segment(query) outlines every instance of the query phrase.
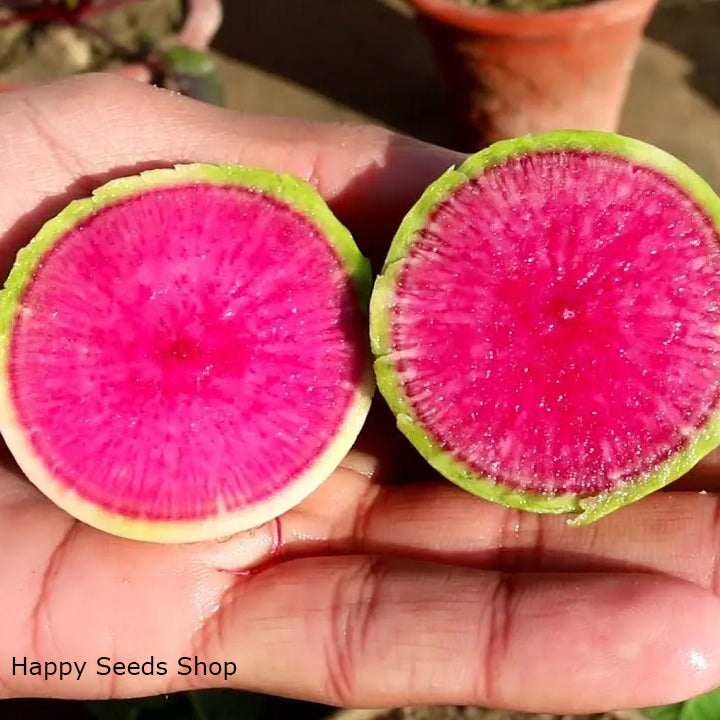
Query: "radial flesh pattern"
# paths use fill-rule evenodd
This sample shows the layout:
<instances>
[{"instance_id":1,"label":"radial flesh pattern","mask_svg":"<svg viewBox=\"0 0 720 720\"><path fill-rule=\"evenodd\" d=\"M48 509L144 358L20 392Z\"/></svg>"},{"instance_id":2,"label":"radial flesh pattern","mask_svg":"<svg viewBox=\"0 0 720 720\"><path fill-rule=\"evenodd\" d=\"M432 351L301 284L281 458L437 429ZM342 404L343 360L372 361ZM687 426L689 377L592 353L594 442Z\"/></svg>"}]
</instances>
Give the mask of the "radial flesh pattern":
<instances>
[{"instance_id":1,"label":"radial flesh pattern","mask_svg":"<svg viewBox=\"0 0 720 720\"><path fill-rule=\"evenodd\" d=\"M592 520L673 480L717 444L720 383L720 248L717 222L720 202L700 178L665 153L630 139L596 133L557 133L497 144L441 178L411 212L398 233L370 306L380 388L398 415L400 427L439 470L474 493L518 507L555 512L585 510L580 522Z\"/></svg>"},{"instance_id":2,"label":"radial flesh pattern","mask_svg":"<svg viewBox=\"0 0 720 720\"><path fill-rule=\"evenodd\" d=\"M298 180L247 169L196 165L158 171L113 183L49 223L19 258L2 297L5 387L1 424L7 443L30 478L56 502L86 521L122 535L166 541L212 538L267 521L299 501L329 474L352 443L367 411L371 390L363 328L369 269L350 237L311 188Z\"/></svg>"}]
</instances>

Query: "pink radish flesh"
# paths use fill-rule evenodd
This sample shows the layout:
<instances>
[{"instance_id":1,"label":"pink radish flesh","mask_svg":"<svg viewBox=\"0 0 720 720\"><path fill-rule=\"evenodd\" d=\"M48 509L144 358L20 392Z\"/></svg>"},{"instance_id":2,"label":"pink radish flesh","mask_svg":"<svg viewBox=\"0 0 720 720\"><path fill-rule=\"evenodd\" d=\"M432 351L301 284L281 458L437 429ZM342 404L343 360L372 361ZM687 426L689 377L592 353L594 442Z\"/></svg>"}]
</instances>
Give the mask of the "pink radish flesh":
<instances>
[{"instance_id":1,"label":"pink radish flesh","mask_svg":"<svg viewBox=\"0 0 720 720\"><path fill-rule=\"evenodd\" d=\"M513 487L545 495L570 492L595 494L652 468L688 443L717 408L720 389L720 249L718 233L705 214L681 188L658 172L625 159L595 152L549 151L512 159L464 184L435 210L410 251L399 277L391 327L393 356L412 410L428 434L474 471Z\"/></svg>"},{"instance_id":2,"label":"pink radish flesh","mask_svg":"<svg viewBox=\"0 0 720 720\"><path fill-rule=\"evenodd\" d=\"M57 481L104 509L130 517L157 519L200 519L268 498L312 465L330 443L346 415L362 373L362 324L358 322L358 295L334 249L309 219L277 200L244 188L202 184L153 189L102 209L70 231L43 258L24 293L11 341L10 380L15 409L36 453Z\"/></svg>"}]
</instances>

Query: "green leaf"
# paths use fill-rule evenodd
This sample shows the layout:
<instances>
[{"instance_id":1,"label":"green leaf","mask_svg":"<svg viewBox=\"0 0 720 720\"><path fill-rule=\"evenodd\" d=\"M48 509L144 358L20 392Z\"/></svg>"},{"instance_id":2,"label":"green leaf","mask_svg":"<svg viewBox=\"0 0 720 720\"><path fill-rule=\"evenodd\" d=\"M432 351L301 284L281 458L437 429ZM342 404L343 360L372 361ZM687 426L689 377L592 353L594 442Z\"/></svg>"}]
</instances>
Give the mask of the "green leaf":
<instances>
[{"instance_id":1,"label":"green leaf","mask_svg":"<svg viewBox=\"0 0 720 720\"><path fill-rule=\"evenodd\" d=\"M168 65L175 71L195 75L204 75L215 70L215 66L209 55L200 51L191 49L182 45L174 45L164 50L163 54L163 58Z\"/></svg>"},{"instance_id":2,"label":"green leaf","mask_svg":"<svg viewBox=\"0 0 720 720\"><path fill-rule=\"evenodd\" d=\"M224 102L224 95L222 83L213 60L208 54L179 45L175 45L165 49L162 53L165 78L164 84L166 88L179 92L184 95L215 105L222 106Z\"/></svg>"},{"instance_id":3,"label":"green leaf","mask_svg":"<svg viewBox=\"0 0 720 720\"><path fill-rule=\"evenodd\" d=\"M643 709L643 713L653 720L718 720L720 716L720 688L682 703Z\"/></svg>"},{"instance_id":4,"label":"green leaf","mask_svg":"<svg viewBox=\"0 0 720 720\"><path fill-rule=\"evenodd\" d=\"M684 703L680 716L680 720L718 720L720 717L720 688L711 692L692 699Z\"/></svg>"},{"instance_id":5,"label":"green leaf","mask_svg":"<svg viewBox=\"0 0 720 720\"><path fill-rule=\"evenodd\" d=\"M677 703L675 704L644 709L642 712L649 718L653 720L681 720L681 713L685 703Z\"/></svg>"}]
</instances>

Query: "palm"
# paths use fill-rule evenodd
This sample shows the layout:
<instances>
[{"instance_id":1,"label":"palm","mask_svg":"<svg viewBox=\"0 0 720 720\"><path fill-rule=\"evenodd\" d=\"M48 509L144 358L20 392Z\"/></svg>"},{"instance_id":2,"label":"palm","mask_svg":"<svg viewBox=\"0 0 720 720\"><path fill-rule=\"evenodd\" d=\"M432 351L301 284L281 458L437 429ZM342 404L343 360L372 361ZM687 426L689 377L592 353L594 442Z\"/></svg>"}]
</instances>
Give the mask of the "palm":
<instances>
[{"instance_id":1,"label":"palm","mask_svg":"<svg viewBox=\"0 0 720 720\"><path fill-rule=\"evenodd\" d=\"M0 687L9 695L96 697L139 695L223 683L218 678L176 675L177 659L186 656L236 663L232 686L351 705L382 706L413 702L481 703L567 712L661 703L703 691L720 681L720 657L712 637L720 622L717 581L718 504L714 496L685 493L656 495L589 528L571 530L561 518L525 515L483 502L434 477L396 431L379 401L357 446L329 481L298 507L281 518L282 541L277 557L262 573L242 572L267 560L275 544L276 523L217 542L178 547L129 542L95 531L60 512L23 479L8 456L0 469L0 538L7 549L0 577L1 616ZM0 99L0 146L6 145L0 172L4 196L0 216L6 261L45 216L109 175L170 160L240 161L310 177L374 257L382 256L382 243L420 188L454 160L454 155L370 129L309 126L244 119L125 82L76 82ZM88 661L81 679L40 679L11 673L12 659ZM167 676L96 676L98 657L121 661L166 660ZM92 112L93 124L78 135L72 132L83 112ZM149 112L146 124L136 113Z\"/></svg>"}]
</instances>

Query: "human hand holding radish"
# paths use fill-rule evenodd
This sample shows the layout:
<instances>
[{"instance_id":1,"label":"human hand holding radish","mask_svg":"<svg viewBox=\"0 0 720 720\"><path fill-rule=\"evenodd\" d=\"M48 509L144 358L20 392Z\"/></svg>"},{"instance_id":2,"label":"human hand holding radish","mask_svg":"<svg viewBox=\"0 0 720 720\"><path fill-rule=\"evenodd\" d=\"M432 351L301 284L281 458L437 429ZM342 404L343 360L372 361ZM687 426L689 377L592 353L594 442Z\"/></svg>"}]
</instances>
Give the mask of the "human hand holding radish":
<instances>
[{"instance_id":1,"label":"human hand holding radish","mask_svg":"<svg viewBox=\"0 0 720 720\"><path fill-rule=\"evenodd\" d=\"M272 524L216 542L179 546L138 543L106 535L73 520L28 484L8 457L0 479L0 528L7 551L0 572L1 618L0 688L6 696L123 697L218 685L216 677L177 677L176 658L191 656L236 663L230 686L354 706L386 706L410 703L473 703L521 709L574 712L665 703L705 691L720 683L720 655L715 636L720 624L717 547L720 540L718 501L712 494L659 493L588 528L569 528L563 518L523 514L483 502L432 476L393 427L393 421L378 402L357 445L329 480L307 500ZM460 159L457 155L373 128L321 125L243 117L115 78L85 78L0 97L0 143L3 147L0 229L6 271L17 249L59 208L110 178L171 162L239 163L292 173L310 181L354 234L365 254L379 261L399 220L429 181ZM79 680L12 675L12 657L41 661L88 661L88 668ZM170 662L167 676L96 676L96 659L105 656L126 662L154 657ZM711 489L718 462L711 454L686 481ZM255 574L243 572L270 559L281 527L281 544L268 566Z\"/></svg>"}]
</instances>

